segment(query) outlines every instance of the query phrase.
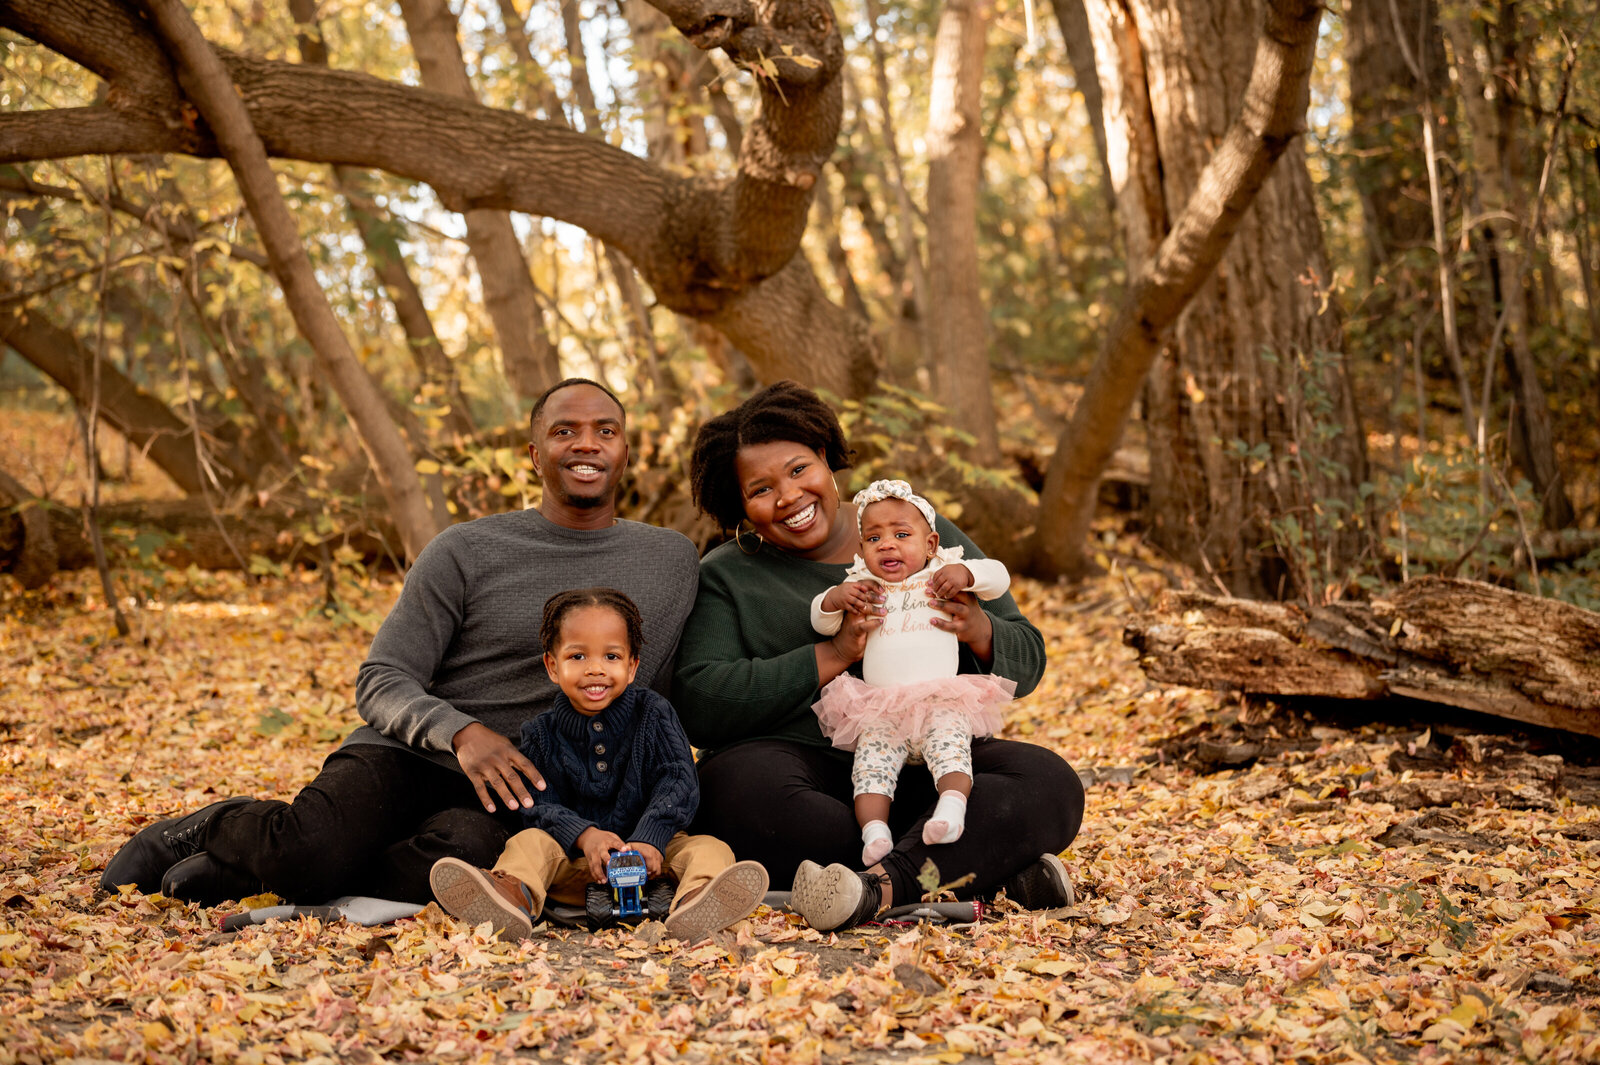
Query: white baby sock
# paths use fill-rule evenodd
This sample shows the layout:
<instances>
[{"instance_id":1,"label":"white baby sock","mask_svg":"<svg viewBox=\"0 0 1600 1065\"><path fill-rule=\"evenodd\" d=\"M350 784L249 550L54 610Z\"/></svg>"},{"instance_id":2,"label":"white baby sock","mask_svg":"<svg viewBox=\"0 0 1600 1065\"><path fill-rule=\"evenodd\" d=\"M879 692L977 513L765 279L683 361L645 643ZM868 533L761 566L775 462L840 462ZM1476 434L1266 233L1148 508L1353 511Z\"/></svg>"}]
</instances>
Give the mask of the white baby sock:
<instances>
[{"instance_id":1,"label":"white baby sock","mask_svg":"<svg viewBox=\"0 0 1600 1065\"><path fill-rule=\"evenodd\" d=\"M871 866L880 861L893 847L893 838L885 822L878 820L872 820L862 827L862 836L864 847L862 854L863 866Z\"/></svg>"},{"instance_id":2,"label":"white baby sock","mask_svg":"<svg viewBox=\"0 0 1600 1065\"><path fill-rule=\"evenodd\" d=\"M967 804L967 797L952 789L941 793L933 813L925 825L922 837L924 843L929 845L952 843L960 838L964 829L964 820Z\"/></svg>"}]
</instances>

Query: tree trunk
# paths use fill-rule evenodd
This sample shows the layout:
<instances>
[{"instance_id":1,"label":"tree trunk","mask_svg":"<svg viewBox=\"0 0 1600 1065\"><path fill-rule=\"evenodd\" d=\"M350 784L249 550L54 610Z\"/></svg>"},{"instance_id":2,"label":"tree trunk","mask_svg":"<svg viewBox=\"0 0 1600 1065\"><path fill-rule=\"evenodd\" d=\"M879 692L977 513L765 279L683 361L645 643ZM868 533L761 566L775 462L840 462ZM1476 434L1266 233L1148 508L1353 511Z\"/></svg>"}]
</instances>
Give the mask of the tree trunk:
<instances>
[{"instance_id":1,"label":"tree trunk","mask_svg":"<svg viewBox=\"0 0 1600 1065\"><path fill-rule=\"evenodd\" d=\"M624 0L620 6L629 26L634 66L638 80L638 105L644 132L647 158L670 168L686 168L696 156L703 156L708 147L704 115L710 104L699 88L704 80L696 76L695 68L711 62L709 57L691 48L672 31L671 23L662 12L643 0ZM562 13L576 25L578 0L564 0ZM569 31L569 53L577 51Z\"/></svg>"},{"instance_id":2,"label":"tree trunk","mask_svg":"<svg viewBox=\"0 0 1600 1065\"><path fill-rule=\"evenodd\" d=\"M1108 208L1115 212L1116 197L1110 171L1103 98L1097 71L1095 44L1085 0L1053 0L1052 7L1065 46L1075 85L1083 96L1097 151L1100 184Z\"/></svg>"},{"instance_id":3,"label":"tree trunk","mask_svg":"<svg viewBox=\"0 0 1600 1065\"><path fill-rule=\"evenodd\" d=\"M99 372L100 380L98 409L99 417L143 452L187 494L198 494L206 488L189 423L110 364L102 362ZM89 407L94 357L72 334L55 326L34 310L24 317L0 316L0 340L57 383L85 408ZM217 460L235 476L238 485L250 484L252 472L233 455L221 454Z\"/></svg>"},{"instance_id":4,"label":"tree trunk","mask_svg":"<svg viewBox=\"0 0 1600 1065\"><path fill-rule=\"evenodd\" d=\"M51 528L47 503L36 498L4 470L0 468L0 570L10 572L25 589L32 590L44 586L59 567L59 555Z\"/></svg>"},{"instance_id":5,"label":"tree trunk","mask_svg":"<svg viewBox=\"0 0 1600 1065\"><path fill-rule=\"evenodd\" d=\"M903 263L910 283L910 314L901 314L915 322L918 342L926 365L928 346L927 342L929 291L927 270L919 236L918 215L910 197L899 146L884 45L878 24L880 11L877 0L865 0L872 46L875 98L880 113L879 138L882 147L883 177L893 196L893 212L899 233L899 261ZM858 105L857 114L862 115Z\"/></svg>"},{"instance_id":6,"label":"tree trunk","mask_svg":"<svg viewBox=\"0 0 1600 1065\"><path fill-rule=\"evenodd\" d=\"M1600 355L1600 286L1594 256L1594 241L1591 227L1592 203L1588 188L1587 175L1580 158L1572 153L1569 140L1567 151L1567 179L1572 201L1571 227L1574 235L1581 279L1583 285L1590 349Z\"/></svg>"},{"instance_id":7,"label":"tree trunk","mask_svg":"<svg viewBox=\"0 0 1600 1065\"><path fill-rule=\"evenodd\" d=\"M1441 114L1448 99L1449 71L1438 26L1435 0L1346 0L1344 7L1346 54L1350 83L1352 165L1368 233L1367 264L1370 276L1399 252L1429 242L1432 227L1423 171L1419 166L1422 151L1422 107L1430 104ZM1448 137L1435 148L1447 156L1454 152L1453 123L1441 127Z\"/></svg>"},{"instance_id":8,"label":"tree trunk","mask_svg":"<svg viewBox=\"0 0 1600 1065\"><path fill-rule=\"evenodd\" d=\"M398 232L401 223L381 209L367 191L367 175L352 167L333 167L335 181L366 248L370 264L393 309L405 335L410 354L425 385L432 391L431 402L444 402L450 409L444 421L458 437L472 439L476 431L453 365L441 346L430 316L400 248ZM328 54L317 20L316 0L288 0L291 14L298 27L297 38L302 62L327 67Z\"/></svg>"},{"instance_id":9,"label":"tree trunk","mask_svg":"<svg viewBox=\"0 0 1600 1065\"><path fill-rule=\"evenodd\" d=\"M1168 550L1233 587L1275 594L1286 571L1307 595L1321 596L1323 576L1338 578L1361 536L1352 527L1365 462L1334 325L1320 310L1327 276L1304 160L1297 154L1272 168L1303 128L1320 8L1308 0L1272 0L1247 85L1242 84L1244 45L1230 42L1222 63L1189 64L1196 56L1218 56L1222 43L1200 33L1221 17L1210 0L1179 3L1182 12L1153 10L1145 4L1091 0L1112 164L1132 284L1050 467L1041 501L1037 566L1042 573L1079 574L1098 480L1153 363L1146 417L1150 439L1153 536ZM1313 506L1345 519L1343 529L1312 522Z\"/></svg>"},{"instance_id":10,"label":"tree trunk","mask_svg":"<svg viewBox=\"0 0 1600 1065\"><path fill-rule=\"evenodd\" d=\"M846 313L866 321L868 312L851 270L848 254L842 242L838 212L828 182L819 181L814 204L814 216L817 220L816 224L822 233L828 260L835 282L840 290Z\"/></svg>"},{"instance_id":11,"label":"tree trunk","mask_svg":"<svg viewBox=\"0 0 1600 1065\"><path fill-rule=\"evenodd\" d=\"M523 14L517 8L516 0L498 0L504 31L520 66L517 76L524 86L522 95L524 108L528 113L556 122L565 122L566 118L561 99L550 78L534 60Z\"/></svg>"},{"instance_id":12,"label":"tree trunk","mask_svg":"<svg viewBox=\"0 0 1600 1065\"><path fill-rule=\"evenodd\" d=\"M978 270L977 209L983 149L981 89L988 17L987 0L947 0L938 24L932 67L927 144L929 158L927 215L928 249L928 293L926 345L938 400L949 410L952 424L974 436L973 458L993 463L1000 453L989 375L987 314Z\"/></svg>"},{"instance_id":13,"label":"tree trunk","mask_svg":"<svg viewBox=\"0 0 1600 1065\"><path fill-rule=\"evenodd\" d=\"M555 349L546 330L541 305L508 212L471 208L463 212L469 248L476 265L484 301L500 345L503 363L514 392L528 402L562 377ZM401 0L400 7L419 67L422 84L429 89L474 103L478 99L466 71L456 34L456 21L446 0Z\"/></svg>"},{"instance_id":14,"label":"tree trunk","mask_svg":"<svg viewBox=\"0 0 1600 1065\"><path fill-rule=\"evenodd\" d=\"M1541 503L1544 526L1555 529L1571 526L1576 519L1555 452L1548 402L1531 348L1530 321L1523 281L1526 216L1524 197L1513 177L1513 159L1522 151L1510 109L1495 106L1507 95L1499 81L1508 74L1495 63L1486 47L1480 50L1473 24L1465 12L1450 8L1442 14L1442 25L1448 38L1471 145L1472 171L1477 187L1502 316L1506 358L1516 409L1512 415L1512 457L1533 484ZM1514 48L1517 31L1515 16L1506 18L1498 32L1513 38L1506 46ZM1490 405L1484 402L1478 414L1485 424L1490 417ZM1479 428L1480 443L1488 434L1486 428ZM1493 366L1486 368L1486 382Z\"/></svg>"},{"instance_id":15,"label":"tree trunk","mask_svg":"<svg viewBox=\"0 0 1600 1065\"><path fill-rule=\"evenodd\" d=\"M285 295L286 304L347 411L389 505L409 558L414 558L446 521L431 515L410 454L384 406L381 394L351 349L321 289L280 192L261 141L227 73L179 0L149 0L148 7L157 32L166 43L186 94L209 125L233 171Z\"/></svg>"},{"instance_id":16,"label":"tree trunk","mask_svg":"<svg viewBox=\"0 0 1600 1065\"><path fill-rule=\"evenodd\" d=\"M1600 615L1565 603L1468 580L1428 576L1407 583L1372 604L1340 603L1318 608L1219 598L1195 592L1168 593L1155 611L1137 618L1126 630L1123 641L1139 651L1141 668L1156 682L1282 696L1311 696L1363 700L1408 697L1505 717L1522 722L1600 736Z\"/></svg>"}]
</instances>

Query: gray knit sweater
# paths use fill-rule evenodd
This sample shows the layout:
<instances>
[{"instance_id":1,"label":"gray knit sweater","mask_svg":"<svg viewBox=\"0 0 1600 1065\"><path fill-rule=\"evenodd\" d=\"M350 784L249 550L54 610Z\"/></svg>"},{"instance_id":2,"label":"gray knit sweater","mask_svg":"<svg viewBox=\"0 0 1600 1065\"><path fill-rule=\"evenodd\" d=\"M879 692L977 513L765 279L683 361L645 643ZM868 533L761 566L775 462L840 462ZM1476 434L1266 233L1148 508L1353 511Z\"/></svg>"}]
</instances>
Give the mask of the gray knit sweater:
<instances>
[{"instance_id":1,"label":"gray knit sweater","mask_svg":"<svg viewBox=\"0 0 1600 1065\"><path fill-rule=\"evenodd\" d=\"M396 604L381 627L357 676L356 705L365 724L345 741L408 747L454 769L453 736L476 720L516 741L523 723L550 707L558 690L543 668L539 630L544 602L558 591L598 585L618 588L634 599L645 621L638 682L665 692L678 639L696 593L698 561L693 545L681 533L625 520L598 531L578 531L554 523L534 509L481 518L445 529L418 555Z\"/></svg>"}]
</instances>

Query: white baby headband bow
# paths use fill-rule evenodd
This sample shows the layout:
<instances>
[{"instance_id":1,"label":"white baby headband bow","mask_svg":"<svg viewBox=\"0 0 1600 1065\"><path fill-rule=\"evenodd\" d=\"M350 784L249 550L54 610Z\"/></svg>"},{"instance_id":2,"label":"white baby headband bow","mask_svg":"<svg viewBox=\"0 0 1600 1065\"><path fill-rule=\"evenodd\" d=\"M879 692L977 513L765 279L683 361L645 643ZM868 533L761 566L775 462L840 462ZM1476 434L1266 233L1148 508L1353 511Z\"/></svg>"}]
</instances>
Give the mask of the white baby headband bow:
<instances>
[{"instance_id":1,"label":"white baby headband bow","mask_svg":"<svg viewBox=\"0 0 1600 1065\"><path fill-rule=\"evenodd\" d=\"M936 514L934 509L926 499L915 493L908 482L901 480L876 480L854 495L852 502L857 507L858 533L860 530L863 510L870 504L888 499L899 499L911 504L922 514L931 529L935 526Z\"/></svg>"}]
</instances>

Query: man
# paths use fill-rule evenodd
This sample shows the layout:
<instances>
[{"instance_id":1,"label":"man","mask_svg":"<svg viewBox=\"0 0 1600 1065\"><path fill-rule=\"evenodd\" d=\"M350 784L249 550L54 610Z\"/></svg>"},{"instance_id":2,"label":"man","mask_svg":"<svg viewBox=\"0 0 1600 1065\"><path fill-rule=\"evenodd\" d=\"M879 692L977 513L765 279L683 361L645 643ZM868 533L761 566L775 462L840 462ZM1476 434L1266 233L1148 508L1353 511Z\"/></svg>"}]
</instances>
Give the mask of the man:
<instances>
[{"instance_id":1,"label":"man","mask_svg":"<svg viewBox=\"0 0 1600 1065\"><path fill-rule=\"evenodd\" d=\"M551 594L576 587L603 585L621 589L639 605L645 624L639 677L665 692L679 634L694 600L699 559L689 539L676 532L615 518L615 492L629 459L622 405L604 385L576 377L554 385L533 406L529 452L544 489L537 509L482 518L443 530L420 554L357 676L356 705L364 722L324 764L318 776L290 802L231 799L144 828L110 860L100 882L107 891L129 882L143 890L207 904L269 890L291 901L317 902L344 895L369 895L426 904L432 897L427 875L436 860L452 856L476 866L491 867L544 780L514 744L523 723L550 706L558 689L541 666L540 611Z\"/></svg>"}]
</instances>

